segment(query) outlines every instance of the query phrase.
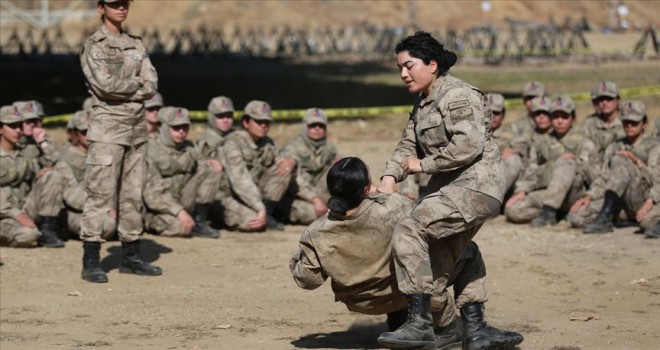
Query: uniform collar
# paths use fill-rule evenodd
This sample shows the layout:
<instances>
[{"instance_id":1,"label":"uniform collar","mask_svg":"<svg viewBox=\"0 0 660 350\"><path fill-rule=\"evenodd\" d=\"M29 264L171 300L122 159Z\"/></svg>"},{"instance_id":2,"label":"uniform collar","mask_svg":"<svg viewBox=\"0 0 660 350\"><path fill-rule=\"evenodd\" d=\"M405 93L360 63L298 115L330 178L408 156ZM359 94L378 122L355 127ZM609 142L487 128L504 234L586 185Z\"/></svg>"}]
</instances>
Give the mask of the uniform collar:
<instances>
[{"instance_id":1,"label":"uniform collar","mask_svg":"<svg viewBox=\"0 0 660 350\"><path fill-rule=\"evenodd\" d=\"M432 85L428 96L424 96L423 94L420 94L420 99L419 106L421 107L433 102L434 102L445 82L449 76L449 74L442 76L438 76Z\"/></svg>"},{"instance_id":2,"label":"uniform collar","mask_svg":"<svg viewBox=\"0 0 660 350\"><path fill-rule=\"evenodd\" d=\"M19 155L19 151L17 150L16 149L13 153L5 151L5 150L0 147L0 157L8 157L15 158Z\"/></svg>"}]
</instances>

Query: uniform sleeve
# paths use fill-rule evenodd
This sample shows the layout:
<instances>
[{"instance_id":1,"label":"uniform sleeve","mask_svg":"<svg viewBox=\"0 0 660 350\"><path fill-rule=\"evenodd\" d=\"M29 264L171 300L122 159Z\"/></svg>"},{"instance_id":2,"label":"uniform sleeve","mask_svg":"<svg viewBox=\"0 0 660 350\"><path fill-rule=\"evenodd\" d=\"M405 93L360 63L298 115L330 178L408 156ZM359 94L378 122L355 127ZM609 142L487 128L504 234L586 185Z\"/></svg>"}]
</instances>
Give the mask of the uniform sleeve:
<instances>
[{"instance_id":1,"label":"uniform sleeve","mask_svg":"<svg viewBox=\"0 0 660 350\"><path fill-rule=\"evenodd\" d=\"M87 195L85 188L83 183L78 182L69 164L63 161L56 164L56 170L61 173L64 179L63 200L67 206L77 211L82 211Z\"/></svg>"},{"instance_id":2,"label":"uniform sleeve","mask_svg":"<svg viewBox=\"0 0 660 350\"><path fill-rule=\"evenodd\" d=\"M445 145L438 144L435 148L432 140L428 140L431 154L420 161L424 173L432 174L457 170L471 163L483 153L486 139L486 125L483 100L475 92L465 89L453 89L448 92L438 105L438 111L442 114L449 143Z\"/></svg>"},{"instance_id":3,"label":"uniform sleeve","mask_svg":"<svg viewBox=\"0 0 660 350\"><path fill-rule=\"evenodd\" d=\"M115 74L110 74L106 56L97 43L89 41L84 46L81 55L81 64L88 86L93 92L98 97L105 100L126 100L131 98L141 87L140 78L136 77L125 79Z\"/></svg>"},{"instance_id":4,"label":"uniform sleeve","mask_svg":"<svg viewBox=\"0 0 660 350\"><path fill-rule=\"evenodd\" d=\"M143 199L148 209L153 212L158 213L168 213L176 217L180 211L184 209L172 196L164 181L156 169L152 166L149 166L148 175L143 195Z\"/></svg>"},{"instance_id":5,"label":"uniform sleeve","mask_svg":"<svg viewBox=\"0 0 660 350\"><path fill-rule=\"evenodd\" d=\"M412 116L408 122L396 147L391 158L386 162L385 169L382 176L393 176L397 182L402 182L407 177L407 173L401 168L401 164L408 156L417 156L416 147L416 138L414 128L414 121Z\"/></svg>"},{"instance_id":6,"label":"uniform sleeve","mask_svg":"<svg viewBox=\"0 0 660 350\"><path fill-rule=\"evenodd\" d=\"M600 160L596 146L591 140L585 139L581 147L580 148L579 152L576 156L578 164L580 170L588 180L590 182L594 181L599 176Z\"/></svg>"},{"instance_id":7,"label":"uniform sleeve","mask_svg":"<svg viewBox=\"0 0 660 350\"><path fill-rule=\"evenodd\" d=\"M292 257L289 262L290 270L295 281L299 287L309 290L315 289L322 285L327 278L324 272L311 239L309 230L314 228L311 225L303 234L299 243L299 249Z\"/></svg>"},{"instance_id":8,"label":"uniform sleeve","mask_svg":"<svg viewBox=\"0 0 660 350\"><path fill-rule=\"evenodd\" d=\"M57 144L51 138L47 137L45 140L49 146L43 148L39 146L40 153L39 162L41 166L46 167L50 167L55 166L58 161L59 161L61 157L61 153Z\"/></svg>"},{"instance_id":9,"label":"uniform sleeve","mask_svg":"<svg viewBox=\"0 0 660 350\"><path fill-rule=\"evenodd\" d=\"M252 177L242 156L241 148L234 140L229 140L223 147L224 160L223 165L224 169L234 193L247 205L255 211L259 211L265 209L260 192L256 184L253 182Z\"/></svg>"},{"instance_id":10,"label":"uniform sleeve","mask_svg":"<svg viewBox=\"0 0 660 350\"><path fill-rule=\"evenodd\" d=\"M15 219L24 211L20 208L12 206L10 201L11 193L11 186L3 186L0 190L0 220L8 218Z\"/></svg>"},{"instance_id":11,"label":"uniform sleeve","mask_svg":"<svg viewBox=\"0 0 660 350\"><path fill-rule=\"evenodd\" d=\"M650 179L653 185L648 194L647 199L652 199L654 203L660 203L660 146L654 146L649 152L648 162L647 167L644 168L645 175Z\"/></svg>"},{"instance_id":12,"label":"uniform sleeve","mask_svg":"<svg viewBox=\"0 0 660 350\"><path fill-rule=\"evenodd\" d=\"M523 170L521 177L516 181L514 188L515 188L514 193L523 192L528 193L535 189L537 181L538 157L538 153L536 144L532 144L529 154L529 159L526 166Z\"/></svg>"},{"instance_id":13,"label":"uniform sleeve","mask_svg":"<svg viewBox=\"0 0 660 350\"><path fill-rule=\"evenodd\" d=\"M155 68L151 62L147 51L144 47L140 40L140 46L142 53L142 57L143 57L139 76L141 80L142 85L136 92L133 96L132 100L140 101L144 101L149 99L154 96L157 92L158 86L158 80L157 73Z\"/></svg>"}]
</instances>

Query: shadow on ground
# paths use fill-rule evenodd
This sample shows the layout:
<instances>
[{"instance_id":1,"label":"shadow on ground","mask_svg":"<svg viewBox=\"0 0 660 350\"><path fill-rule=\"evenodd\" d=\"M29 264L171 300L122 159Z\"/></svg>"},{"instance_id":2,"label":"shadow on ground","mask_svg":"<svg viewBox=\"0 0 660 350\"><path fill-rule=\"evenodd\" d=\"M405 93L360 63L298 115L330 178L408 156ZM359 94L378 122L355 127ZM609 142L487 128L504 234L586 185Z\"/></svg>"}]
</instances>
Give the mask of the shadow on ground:
<instances>
[{"instance_id":1,"label":"shadow on ground","mask_svg":"<svg viewBox=\"0 0 660 350\"><path fill-rule=\"evenodd\" d=\"M160 257L160 255L172 252L172 249L149 239L140 239L140 255L142 259L150 263L157 261ZM115 245L107 248L108 255L103 258L100 263L102 269L107 272L118 268L122 257L122 250L121 245Z\"/></svg>"},{"instance_id":2,"label":"shadow on ground","mask_svg":"<svg viewBox=\"0 0 660 350\"><path fill-rule=\"evenodd\" d=\"M382 348L376 340L380 334L387 331L387 326L384 323L380 324L362 324L352 325L348 330L344 331L328 333L318 333L308 334L290 343L297 348L314 349L322 348L339 349L378 349Z\"/></svg>"}]
</instances>

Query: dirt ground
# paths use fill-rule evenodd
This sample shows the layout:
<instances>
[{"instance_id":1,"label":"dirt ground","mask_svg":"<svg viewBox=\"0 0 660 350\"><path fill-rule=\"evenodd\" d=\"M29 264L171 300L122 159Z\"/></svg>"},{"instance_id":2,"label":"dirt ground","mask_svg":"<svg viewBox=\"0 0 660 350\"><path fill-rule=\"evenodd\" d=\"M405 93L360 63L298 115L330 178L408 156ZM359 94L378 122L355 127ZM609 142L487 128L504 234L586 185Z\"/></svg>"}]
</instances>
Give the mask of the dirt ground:
<instances>
[{"instance_id":1,"label":"dirt ground","mask_svg":"<svg viewBox=\"0 0 660 350\"><path fill-rule=\"evenodd\" d=\"M144 257L165 270L161 277L142 277L117 273L121 247L118 242L106 243L102 251L102 265L109 273L109 284L89 284L80 279L82 247L79 241L68 241L64 249L0 249L3 265L0 269L0 349L26 349L377 349L376 336L385 330L384 318L351 313L341 304L334 302L329 282L316 291L299 290L289 274L288 261L296 246L303 226L287 226L286 231L257 234L245 234L223 231L219 240L164 238L147 234L143 239ZM551 228L535 229L525 225L511 225L499 217L488 222L476 238L487 263L490 298L485 312L491 325L521 332L525 338L520 349L658 349L660 324L660 240L645 239L630 228L617 230L611 234L589 236L569 228L565 222ZM360 156L367 161L376 181L395 144L406 117L331 122L331 139L338 143L343 154ZM279 143L298 132L300 126L276 124L271 132Z\"/></svg>"}]
</instances>

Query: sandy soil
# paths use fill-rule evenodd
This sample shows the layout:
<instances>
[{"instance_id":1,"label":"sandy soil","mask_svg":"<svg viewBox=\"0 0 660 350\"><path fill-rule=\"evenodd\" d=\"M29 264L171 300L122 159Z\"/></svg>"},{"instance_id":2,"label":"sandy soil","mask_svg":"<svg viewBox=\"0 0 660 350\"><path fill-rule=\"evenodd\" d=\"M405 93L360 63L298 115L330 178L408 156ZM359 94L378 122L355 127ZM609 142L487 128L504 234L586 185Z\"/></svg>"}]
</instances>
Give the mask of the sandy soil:
<instances>
[{"instance_id":1,"label":"sandy soil","mask_svg":"<svg viewBox=\"0 0 660 350\"><path fill-rule=\"evenodd\" d=\"M64 249L0 249L3 265L0 269L0 348L4 350L19 349L342 349L377 349L376 336L385 329L384 317L368 316L348 312L343 305L334 302L329 283L315 291L300 290L291 279L287 264L304 227L287 225L286 231L260 234L242 234L223 231L220 240L190 239L170 239L148 235L143 240L145 257L164 269L164 275L154 278L120 274L117 269L120 253L119 242L105 243L102 253L102 265L109 273L110 283L97 285L80 280L81 242L69 241ZM487 319L495 326L519 331L526 337L520 349L656 349L660 339L660 263L660 240L645 239L630 228L617 230L613 234L586 236L562 223L551 228L537 229L509 224L500 217L488 222L476 238L488 265L490 300L487 304ZM366 159L376 179L399 134L404 117L364 121L338 121L331 124L330 131L345 155L357 155ZM297 125L275 125L273 133L278 142L299 129Z\"/></svg>"}]
</instances>

